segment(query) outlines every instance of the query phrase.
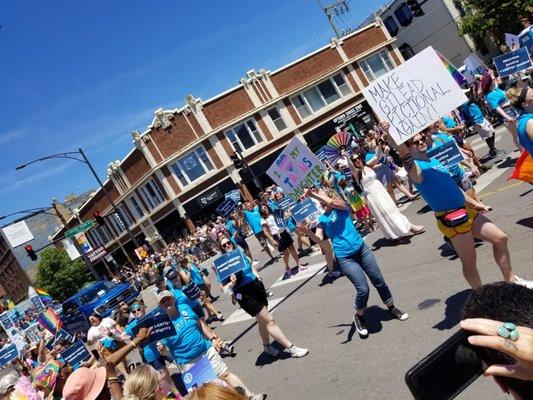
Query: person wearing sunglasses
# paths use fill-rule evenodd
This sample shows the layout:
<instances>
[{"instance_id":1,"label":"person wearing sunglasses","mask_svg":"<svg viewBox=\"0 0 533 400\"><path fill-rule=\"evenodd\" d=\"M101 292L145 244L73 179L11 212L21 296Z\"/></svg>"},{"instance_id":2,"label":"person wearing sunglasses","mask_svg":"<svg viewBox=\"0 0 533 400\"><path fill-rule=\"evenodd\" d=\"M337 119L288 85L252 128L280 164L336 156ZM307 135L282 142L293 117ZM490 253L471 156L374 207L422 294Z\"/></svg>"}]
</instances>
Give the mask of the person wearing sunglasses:
<instances>
[{"instance_id":1,"label":"person wearing sunglasses","mask_svg":"<svg viewBox=\"0 0 533 400\"><path fill-rule=\"evenodd\" d=\"M347 162L354 179L362 189L367 201L369 207L376 221L385 238L391 240L396 241L401 240L409 235L415 235L422 234L425 230L424 226L412 224L399 210L372 168L365 164L360 156L356 154Z\"/></svg>"},{"instance_id":2,"label":"person wearing sunglasses","mask_svg":"<svg viewBox=\"0 0 533 400\"><path fill-rule=\"evenodd\" d=\"M166 361L170 364L173 360L169 357L159 353L156 343L150 343L145 345L142 350L139 348L142 360L144 361L154 368L159 374L161 379L174 395L180 395L171 377L168 369L166 366ZM145 309L144 305L138 302L132 304L131 309L134 319L125 327L125 331L131 339L135 337L133 330L137 326L139 322L145 315Z\"/></svg>"},{"instance_id":3,"label":"person wearing sunglasses","mask_svg":"<svg viewBox=\"0 0 533 400\"><path fill-rule=\"evenodd\" d=\"M272 315L268 310L268 295L264 285L253 268L248 258L245 256L243 257L245 268L236 274L231 275L229 282L223 282L225 292L231 291L241 308L252 317L256 318L259 332L264 348L264 352L274 357L278 356L279 351L270 344L270 336L286 349L290 353L292 357L302 357L308 354L308 349L297 347L289 341L283 332L276 323ZM223 254L233 251L235 248L232 242L227 238L223 238L220 244Z\"/></svg>"},{"instance_id":4,"label":"person wearing sunglasses","mask_svg":"<svg viewBox=\"0 0 533 400\"><path fill-rule=\"evenodd\" d=\"M533 289L533 281L527 281L517 276L512 269L508 245L508 235L492 222L483 214L489 210L487 206L474 199L459 188L448 170L437 159L427 157L427 142L424 134L418 133L405 143L397 146L391 138L389 142L392 146L396 146L407 172L421 195L435 214L437 226L441 233L451 241L462 263L463 275L470 286L474 289L481 287L482 283L476 264L476 254L474 238L480 239L492 244L494 258L506 282L516 283ZM388 132L390 125L388 121L382 121L380 125L384 131Z\"/></svg>"}]
</instances>

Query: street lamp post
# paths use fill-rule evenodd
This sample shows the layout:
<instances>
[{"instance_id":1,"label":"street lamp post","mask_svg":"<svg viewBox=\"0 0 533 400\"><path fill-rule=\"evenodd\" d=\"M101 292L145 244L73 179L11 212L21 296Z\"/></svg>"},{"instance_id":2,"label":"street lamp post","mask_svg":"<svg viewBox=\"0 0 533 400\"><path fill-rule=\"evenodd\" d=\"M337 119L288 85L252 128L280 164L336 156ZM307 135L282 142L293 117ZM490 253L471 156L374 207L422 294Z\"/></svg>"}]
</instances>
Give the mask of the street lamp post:
<instances>
[{"instance_id":1,"label":"street lamp post","mask_svg":"<svg viewBox=\"0 0 533 400\"><path fill-rule=\"evenodd\" d=\"M121 215L115 203L110 196L96 172L90 162L81 148L77 151L58 153L40 158L18 166L14 169L18 170L22 169L29 165L37 162L46 160L51 159L72 159L86 164L89 168L94 177L98 183L104 194L104 195L111 205L114 213ZM131 231L128 224L124 220L124 225L126 229L128 235L136 247L140 247L135 237ZM131 261L129 255L125 250L120 242L120 239L117 238L119 245L125 254L127 258ZM77 154L81 155L82 159L76 157Z\"/></svg>"}]
</instances>

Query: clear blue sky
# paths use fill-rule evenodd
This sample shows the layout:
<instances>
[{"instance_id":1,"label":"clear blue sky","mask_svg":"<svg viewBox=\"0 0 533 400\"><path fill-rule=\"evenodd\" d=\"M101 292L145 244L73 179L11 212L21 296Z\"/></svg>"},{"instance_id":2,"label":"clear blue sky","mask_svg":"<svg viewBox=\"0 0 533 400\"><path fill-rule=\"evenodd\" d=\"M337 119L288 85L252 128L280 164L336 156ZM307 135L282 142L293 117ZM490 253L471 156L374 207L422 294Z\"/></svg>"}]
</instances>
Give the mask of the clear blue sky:
<instances>
[{"instance_id":1,"label":"clear blue sky","mask_svg":"<svg viewBox=\"0 0 533 400\"><path fill-rule=\"evenodd\" d=\"M52 197L60 199L72 192L79 193L97 185L84 164L66 160L48 160L14 172L16 165L53 153L83 148L104 181L107 163L123 158L132 147L130 132L134 129L144 131L151 121L154 109L181 107L187 94L192 94L205 100L237 84L247 70L263 68L273 70L327 43L334 34L315 0L281 0L117 1L29 1L5 0L0 5L0 215L23 209L49 205ZM340 23L355 26L384 1L352 0L350 13Z\"/></svg>"}]
</instances>

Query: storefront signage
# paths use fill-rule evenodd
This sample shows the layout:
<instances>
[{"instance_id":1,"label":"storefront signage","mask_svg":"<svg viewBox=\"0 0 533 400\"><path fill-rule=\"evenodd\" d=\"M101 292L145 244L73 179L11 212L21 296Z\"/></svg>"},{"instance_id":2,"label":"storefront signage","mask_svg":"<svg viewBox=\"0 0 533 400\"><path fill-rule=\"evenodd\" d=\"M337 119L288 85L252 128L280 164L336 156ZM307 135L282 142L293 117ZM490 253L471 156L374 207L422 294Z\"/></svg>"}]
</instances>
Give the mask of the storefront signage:
<instances>
[{"instance_id":1,"label":"storefront signage","mask_svg":"<svg viewBox=\"0 0 533 400\"><path fill-rule=\"evenodd\" d=\"M100 246L87 254L88 257L91 262L94 262L105 256L107 253L104 247L102 246Z\"/></svg>"},{"instance_id":2,"label":"storefront signage","mask_svg":"<svg viewBox=\"0 0 533 400\"><path fill-rule=\"evenodd\" d=\"M222 193L218 187L215 187L215 188L209 191L198 197L197 198L198 204L199 202L200 207L205 207L205 206L214 202L218 200L222 197Z\"/></svg>"}]
</instances>

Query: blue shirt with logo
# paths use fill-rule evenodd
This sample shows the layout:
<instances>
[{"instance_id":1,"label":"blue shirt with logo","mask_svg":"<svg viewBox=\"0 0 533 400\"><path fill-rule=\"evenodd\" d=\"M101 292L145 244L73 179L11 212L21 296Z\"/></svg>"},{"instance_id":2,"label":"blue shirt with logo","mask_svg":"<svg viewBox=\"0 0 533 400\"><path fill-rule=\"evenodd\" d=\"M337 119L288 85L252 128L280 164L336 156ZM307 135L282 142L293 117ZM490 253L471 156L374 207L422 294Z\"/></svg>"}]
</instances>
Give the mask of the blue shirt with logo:
<instances>
[{"instance_id":1,"label":"blue shirt with logo","mask_svg":"<svg viewBox=\"0 0 533 400\"><path fill-rule=\"evenodd\" d=\"M235 288L238 288L243 286L257 279L257 277L254 273L251 265L247 256L241 250L241 254L243 258L245 266L245 268L244 269L240 271L241 277L242 278Z\"/></svg>"},{"instance_id":2,"label":"blue shirt with logo","mask_svg":"<svg viewBox=\"0 0 533 400\"><path fill-rule=\"evenodd\" d=\"M482 124L485 118L480 108L477 104L472 102L468 105L468 109L474 123L478 125Z\"/></svg>"},{"instance_id":3,"label":"blue shirt with logo","mask_svg":"<svg viewBox=\"0 0 533 400\"><path fill-rule=\"evenodd\" d=\"M251 228L254 234L258 234L258 233L262 232L261 217L258 206L255 206L252 211L246 210L243 211L244 216L248 224Z\"/></svg>"},{"instance_id":4,"label":"blue shirt with logo","mask_svg":"<svg viewBox=\"0 0 533 400\"><path fill-rule=\"evenodd\" d=\"M198 266L194 264L191 264L190 271L189 270L191 277L192 281L197 285L203 285L204 283L204 281L201 273Z\"/></svg>"},{"instance_id":5,"label":"blue shirt with logo","mask_svg":"<svg viewBox=\"0 0 533 400\"><path fill-rule=\"evenodd\" d=\"M457 125L454 119L447 115L442 116L442 120L444 124L448 129L456 127Z\"/></svg>"},{"instance_id":6,"label":"blue shirt with logo","mask_svg":"<svg viewBox=\"0 0 533 400\"><path fill-rule=\"evenodd\" d=\"M161 343L168 348L170 353L178 364L185 364L197 357L205 353L211 346L210 341L206 340L198 323L198 318L191 308L184 304L178 306L179 314L177 318L170 318L176 330L176 335L162 340Z\"/></svg>"},{"instance_id":7,"label":"blue shirt with logo","mask_svg":"<svg viewBox=\"0 0 533 400\"><path fill-rule=\"evenodd\" d=\"M422 183L415 183L416 188L433 211L443 211L452 210L464 207L465 199L463 192L459 188L451 176L450 172L436 159L429 159L429 161L421 160L415 160L422 173Z\"/></svg>"},{"instance_id":8,"label":"blue shirt with logo","mask_svg":"<svg viewBox=\"0 0 533 400\"><path fill-rule=\"evenodd\" d=\"M343 210L334 209L321 215L318 219L319 224L325 232L327 237L331 239L334 252L337 258L345 258L357 252L362 246L364 242L361 236L354 226L347 208Z\"/></svg>"},{"instance_id":9,"label":"blue shirt with logo","mask_svg":"<svg viewBox=\"0 0 533 400\"><path fill-rule=\"evenodd\" d=\"M529 154L533 157L533 141L528 137L527 132L527 124L529 120L533 118L533 114L524 114L519 117L517 126L519 141L522 146L527 150Z\"/></svg>"},{"instance_id":10,"label":"blue shirt with logo","mask_svg":"<svg viewBox=\"0 0 533 400\"><path fill-rule=\"evenodd\" d=\"M508 99L504 91L499 88L495 88L490 92L485 96L485 97L490 109L493 110L497 108L497 107L501 107L504 103L508 101Z\"/></svg>"},{"instance_id":11,"label":"blue shirt with logo","mask_svg":"<svg viewBox=\"0 0 533 400\"><path fill-rule=\"evenodd\" d=\"M166 283L169 289L174 296L177 305L183 304L187 305L193 309L201 305L198 300L193 300L188 297L184 294L182 290L175 286L174 285L169 279L165 278Z\"/></svg>"}]
</instances>

